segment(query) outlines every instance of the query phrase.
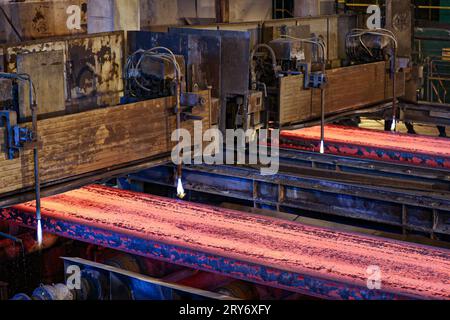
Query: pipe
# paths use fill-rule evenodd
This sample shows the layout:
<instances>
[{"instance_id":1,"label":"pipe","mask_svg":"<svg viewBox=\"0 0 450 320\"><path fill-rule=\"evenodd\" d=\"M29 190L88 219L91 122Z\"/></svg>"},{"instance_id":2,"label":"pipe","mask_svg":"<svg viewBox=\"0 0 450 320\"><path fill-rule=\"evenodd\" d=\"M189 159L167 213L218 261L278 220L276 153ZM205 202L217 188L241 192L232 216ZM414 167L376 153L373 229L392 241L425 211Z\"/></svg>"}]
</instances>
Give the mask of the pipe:
<instances>
[{"instance_id":1,"label":"pipe","mask_svg":"<svg viewBox=\"0 0 450 320\"><path fill-rule=\"evenodd\" d=\"M16 243L22 243L22 240L21 239L6 233L0 232L0 237L2 238L6 238L4 239L10 240ZM1 244L0 246L1 248Z\"/></svg>"},{"instance_id":2,"label":"pipe","mask_svg":"<svg viewBox=\"0 0 450 320\"><path fill-rule=\"evenodd\" d=\"M396 84L397 72L396 67L397 69L397 46L395 43L394 47L392 60L393 58L392 65L392 75L393 89L392 87L393 93L393 123L391 127L391 131L396 131L397 125L397 114L398 110L397 99L397 89L396 91L397 86Z\"/></svg>"},{"instance_id":3,"label":"pipe","mask_svg":"<svg viewBox=\"0 0 450 320\"><path fill-rule=\"evenodd\" d=\"M263 48L268 50L271 56L272 63L272 67L275 74L276 76L277 70L277 60L276 55L274 51L269 45L265 44L257 44L253 49L250 56L250 63L251 71L250 69L252 81L252 89L255 90L257 89L257 84L258 82L256 74L254 59L256 53L259 49Z\"/></svg>"},{"instance_id":4,"label":"pipe","mask_svg":"<svg viewBox=\"0 0 450 320\"><path fill-rule=\"evenodd\" d=\"M34 137L34 147L33 151L34 159L34 171L35 185L36 207L37 233L37 241L39 245L43 244L42 228L41 205L41 188L39 166L39 154L38 145L39 141L38 126L38 114L36 98L33 100L33 91L34 86L32 82L31 78L29 78L30 96L30 105L32 113L32 130Z\"/></svg>"},{"instance_id":5,"label":"pipe","mask_svg":"<svg viewBox=\"0 0 450 320\"><path fill-rule=\"evenodd\" d=\"M145 50L141 49L129 56L124 69L125 73L124 75L125 79L129 79L130 73L130 67L137 70L139 69L144 57L149 57L172 63L174 67L176 98L176 108L175 106L176 118L177 136L178 142L181 138L180 134L182 118L181 120L182 113L181 108L181 69L174 53L170 49L160 46ZM182 199L186 196L182 181L182 160L181 157L179 163L177 166L177 194L180 199ZM148 91L149 89L144 86L135 78L135 83L142 89ZM133 58L140 54L141 56L135 65L133 61ZM179 149L178 155L180 155L181 149ZM165 51L165 53L160 53L160 51Z\"/></svg>"},{"instance_id":6,"label":"pipe","mask_svg":"<svg viewBox=\"0 0 450 320\"><path fill-rule=\"evenodd\" d=\"M323 88L321 88L321 133L320 152L322 154L326 153L325 152L325 112L326 114L325 105L325 97L326 99L325 89Z\"/></svg>"},{"instance_id":7,"label":"pipe","mask_svg":"<svg viewBox=\"0 0 450 320\"><path fill-rule=\"evenodd\" d=\"M326 84L325 83L320 86L321 94L321 134L320 151L321 155L325 153L325 127L326 121L325 117L326 113L325 103L326 95L325 88ZM286 38L303 43L306 43L316 45L322 50L322 58L321 60L322 72L325 76L326 70L326 46L323 42L318 39L302 39L294 37L287 35L282 35L282 38Z\"/></svg>"},{"instance_id":8,"label":"pipe","mask_svg":"<svg viewBox=\"0 0 450 320\"><path fill-rule=\"evenodd\" d=\"M181 83L180 74L177 74L176 87L176 110L177 132L177 138L179 142L180 140L181 120L181 105L180 101L181 91ZM182 162L182 158L180 158L179 163L177 167L177 196L181 199L185 198L186 194L184 189L183 186L182 179L183 171ZM180 156L180 153L177 154ZM180 151L182 150L177 150Z\"/></svg>"}]
</instances>

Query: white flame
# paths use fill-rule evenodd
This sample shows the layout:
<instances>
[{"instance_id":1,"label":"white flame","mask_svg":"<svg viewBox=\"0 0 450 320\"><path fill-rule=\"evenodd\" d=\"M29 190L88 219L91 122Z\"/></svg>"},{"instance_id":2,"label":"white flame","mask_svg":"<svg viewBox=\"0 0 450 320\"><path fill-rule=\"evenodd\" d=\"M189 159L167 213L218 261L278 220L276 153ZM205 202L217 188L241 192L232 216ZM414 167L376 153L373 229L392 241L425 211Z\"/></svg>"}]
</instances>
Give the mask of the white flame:
<instances>
[{"instance_id":1,"label":"white flame","mask_svg":"<svg viewBox=\"0 0 450 320\"><path fill-rule=\"evenodd\" d=\"M183 187L182 180L181 178L178 179L177 190L177 196L181 199L182 199L186 196L185 191Z\"/></svg>"},{"instance_id":2,"label":"white flame","mask_svg":"<svg viewBox=\"0 0 450 320\"><path fill-rule=\"evenodd\" d=\"M38 220L37 223L37 238L38 246L41 247L43 243L43 236L42 225L41 220Z\"/></svg>"},{"instance_id":3,"label":"white flame","mask_svg":"<svg viewBox=\"0 0 450 320\"><path fill-rule=\"evenodd\" d=\"M325 145L323 140L322 139L320 146L320 153L323 154L325 153Z\"/></svg>"},{"instance_id":4,"label":"white flame","mask_svg":"<svg viewBox=\"0 0 450 320\"><path fill-rule=\"evenodd\" d=\"M397 123L396 119L394 116L393 121L391 127L391 131L396 131Z\"/></svg>"}]
</instances>

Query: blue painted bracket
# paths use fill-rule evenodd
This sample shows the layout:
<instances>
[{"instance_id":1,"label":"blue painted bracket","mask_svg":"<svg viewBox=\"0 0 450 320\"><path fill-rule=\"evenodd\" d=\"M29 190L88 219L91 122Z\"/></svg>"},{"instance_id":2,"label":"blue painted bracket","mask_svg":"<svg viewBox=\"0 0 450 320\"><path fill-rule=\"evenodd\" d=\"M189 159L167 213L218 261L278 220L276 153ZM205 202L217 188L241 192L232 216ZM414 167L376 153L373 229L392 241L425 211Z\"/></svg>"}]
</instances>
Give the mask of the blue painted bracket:
<instances>
[{"instance_id":1,"label":"blue painted bracket","mask_svg":"<svg viewBox=\"0 0 450 320\"><path fill-rule=\"evenodd\" d=\"M16 125L17 115L15 111L1 110L0 113L0 125L5 127L6 133L6 147L7 159L11 160L15 159L17 154L20 150L24 148L25 144L33 142L33 133L30 129Z\"/></svg>"}]
</instances>

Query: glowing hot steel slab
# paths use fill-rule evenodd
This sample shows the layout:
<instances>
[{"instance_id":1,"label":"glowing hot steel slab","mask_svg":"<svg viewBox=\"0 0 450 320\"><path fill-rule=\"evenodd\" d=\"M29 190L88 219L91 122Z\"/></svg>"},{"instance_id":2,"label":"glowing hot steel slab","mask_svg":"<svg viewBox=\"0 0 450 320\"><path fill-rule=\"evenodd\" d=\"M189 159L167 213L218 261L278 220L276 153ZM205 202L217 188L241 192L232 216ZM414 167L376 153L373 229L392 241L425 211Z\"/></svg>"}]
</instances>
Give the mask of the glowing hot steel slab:
<instances>
[{"instance_id":1,"label":"glowing hot steel slab","mask_svg":"<svg viewBox=\"0 0 450 320\"><path fill-rule=\"evenodd\" d=\"M450 139L409 135L405 134L387 132L330 125L326 127L325 133L326 143L326 153L345 156L350 156L385 161L391 161L420 166L433 167L443 169L450 169ZM311 128L282 132L281 137L281 147L311 151L319 151L320 145L321 131L319 126Z\"/></svg>"},{"instance_id":2,"label":"glowing hot steel slab","mask_svg":"<svg viewBox=\"0 0 450 320\"><path fill-rule=\"evenodd\" d=\"M97 186L86 188L42 200L45 231L67 237L207 271L218 273L253 282L325 298L350 299L370 299L427 298L450 299L450 251L367 236L314 227L233 211ZM0 218L27 226L35 226L33 202L1 211ZM371 290L367 288L369 266L379 266L381 273L381 290Z\"/></svg>"}]
</instances>

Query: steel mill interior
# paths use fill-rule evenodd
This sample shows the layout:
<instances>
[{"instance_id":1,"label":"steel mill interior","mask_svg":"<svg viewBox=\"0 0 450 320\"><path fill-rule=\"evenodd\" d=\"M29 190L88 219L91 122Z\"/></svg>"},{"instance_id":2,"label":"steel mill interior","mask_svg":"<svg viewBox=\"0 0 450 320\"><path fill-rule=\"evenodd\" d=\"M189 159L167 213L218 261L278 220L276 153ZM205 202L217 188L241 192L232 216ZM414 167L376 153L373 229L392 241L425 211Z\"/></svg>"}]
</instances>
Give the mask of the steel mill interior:
<instances>
[{"instance_id":1,"label":"steel mill interior","mask_svg":"<svg viewBox=\"0 0 450 320\"><path fill-rule=\"evenodd\" d=\"M450 115L450 0L108 0L0 0L0 300L81 301L135 300L183 302L373 300L450 300Z\"/></svg>"}]
</instances>

